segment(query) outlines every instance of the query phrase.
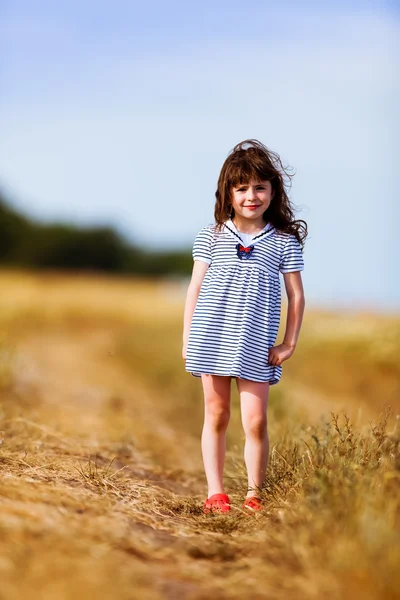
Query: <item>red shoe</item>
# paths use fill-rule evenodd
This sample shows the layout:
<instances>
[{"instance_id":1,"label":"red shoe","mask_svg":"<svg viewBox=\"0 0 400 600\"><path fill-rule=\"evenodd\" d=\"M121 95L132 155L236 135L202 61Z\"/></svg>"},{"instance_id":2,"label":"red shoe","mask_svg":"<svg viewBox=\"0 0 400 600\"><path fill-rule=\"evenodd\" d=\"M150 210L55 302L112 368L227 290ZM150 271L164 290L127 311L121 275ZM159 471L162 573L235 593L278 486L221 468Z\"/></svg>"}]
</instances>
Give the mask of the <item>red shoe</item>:
<instances>
[{"instance_id":1,"label":"red shoe","mask_svg":"<svg viewBox=\"0 0 400 600\"><path fill-rule=\"evenodd\" d=\"M264 507L260 498L256 497L247 497L242 507L246 512L260 512L264 510Z\"/></svg>"},{"instance_id":2,"label":"red shoe","mask_svg":"<svg viewBox=\"0 0 400 600\"><path fill-rule=\"evenodd\" d=\"M216 512L227 512L231 510L230 501L228 495L223 493L217 493L207 498L203 506L203 513Z\"/></svg>"}]
</instances>

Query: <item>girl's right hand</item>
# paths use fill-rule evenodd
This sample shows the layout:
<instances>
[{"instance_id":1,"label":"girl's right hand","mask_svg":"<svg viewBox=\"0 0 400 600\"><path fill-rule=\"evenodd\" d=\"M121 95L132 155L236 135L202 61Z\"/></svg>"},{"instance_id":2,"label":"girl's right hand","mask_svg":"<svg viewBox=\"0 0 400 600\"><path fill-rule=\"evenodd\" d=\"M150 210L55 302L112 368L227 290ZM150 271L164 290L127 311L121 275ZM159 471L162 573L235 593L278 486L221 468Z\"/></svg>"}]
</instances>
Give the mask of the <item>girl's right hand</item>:
<instances>
[{"instance_id":1,"label":"girl's right hand","mask_svg":"<svg viewBox=\"0 0 400 600\"><path fill-rule=\"evenodd\" d=\"M182 350L182 357L186 362L186 356L187 344L184 344Z\"/></svg>"}]
</instances>

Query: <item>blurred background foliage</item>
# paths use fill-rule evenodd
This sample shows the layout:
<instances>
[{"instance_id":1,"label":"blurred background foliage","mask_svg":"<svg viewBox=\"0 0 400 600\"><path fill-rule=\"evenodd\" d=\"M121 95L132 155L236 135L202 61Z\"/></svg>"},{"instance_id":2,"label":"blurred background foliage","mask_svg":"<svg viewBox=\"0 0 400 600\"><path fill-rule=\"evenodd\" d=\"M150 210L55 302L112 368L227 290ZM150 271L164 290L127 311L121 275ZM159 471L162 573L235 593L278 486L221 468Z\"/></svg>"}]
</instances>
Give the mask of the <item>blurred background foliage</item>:
<instances>
[{"instance_id":1,"label":"blurred background foliage","mask_svg":"<svg viewBox=\"0 0 400 600\"><path fill-rule=\"evenodd\" d=\"M26 217L12 207L0 190L0 266L19 267L37 269L55 269L75 271L85 270L125 274L138 274L142 276L189 275L192 265L191 251L160 251L152 252L128 243L119 233L109 226L91 227L78 227L73 225L60 223L44 224Z\"/></svg>"}]
</instances>

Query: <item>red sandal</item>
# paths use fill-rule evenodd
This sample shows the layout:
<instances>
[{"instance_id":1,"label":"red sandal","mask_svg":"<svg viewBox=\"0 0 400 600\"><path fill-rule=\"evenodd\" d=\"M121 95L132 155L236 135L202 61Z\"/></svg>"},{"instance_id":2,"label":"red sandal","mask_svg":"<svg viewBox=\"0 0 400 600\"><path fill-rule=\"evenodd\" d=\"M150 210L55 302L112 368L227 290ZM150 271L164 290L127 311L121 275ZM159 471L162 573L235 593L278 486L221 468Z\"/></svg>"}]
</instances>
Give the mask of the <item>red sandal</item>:
<instances>
[{"instance_id":1,"label":"red sandal","mask_svg":"<svg viewBox=\"0 0 400 600\"><path fill-rule=\"evenodd\" d=\"M264 510L264 507L260 498L256 497L247 497L242 507L246 512L260 512Z\"/></svg>"},{"instance_id":2,"label":"red sandal","mask_svg":"<svg viewBox=\"0 0 400 600\"><path fill-rule=\"evenodd\" d=\"M227 494L221 493L217 493L207 498L203 506L203 513L218 512L227 512L231 510L230 500Z\"/></svg>"}]
</instances>

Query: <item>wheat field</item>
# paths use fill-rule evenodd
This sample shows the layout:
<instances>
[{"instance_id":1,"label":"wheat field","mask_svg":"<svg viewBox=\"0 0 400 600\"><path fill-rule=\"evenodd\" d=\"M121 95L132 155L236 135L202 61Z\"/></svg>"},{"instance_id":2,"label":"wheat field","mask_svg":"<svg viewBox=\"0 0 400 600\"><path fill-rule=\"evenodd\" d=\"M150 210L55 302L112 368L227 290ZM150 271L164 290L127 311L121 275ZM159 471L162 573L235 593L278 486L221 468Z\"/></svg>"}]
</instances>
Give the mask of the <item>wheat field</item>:
<instances>
[{"instance_id":1,"label":"wheat field","mask_svg":"<svg viewBox=\"0 0 400 600\"><path fill-rule=\"evenodd\" d=\"M337 314L307 307L298 346L292 358L283 364L282 382L271 388L268 415L271 454L262 494L267 511L250 517L240 509L248 487L243 456L244 439L237 391L232 381L232 412L227 434L225 486L234 507L230 513L204 515L201 510L207 489L200 449L203 414L201 381L185 372L180 350L186 282L126 279L88 275L2 271L0 281L0 599L74 600L78 598L113 599L314 599L394 599L400 597L400 316L357 312Z\"/></svg>"}]
</instances>

